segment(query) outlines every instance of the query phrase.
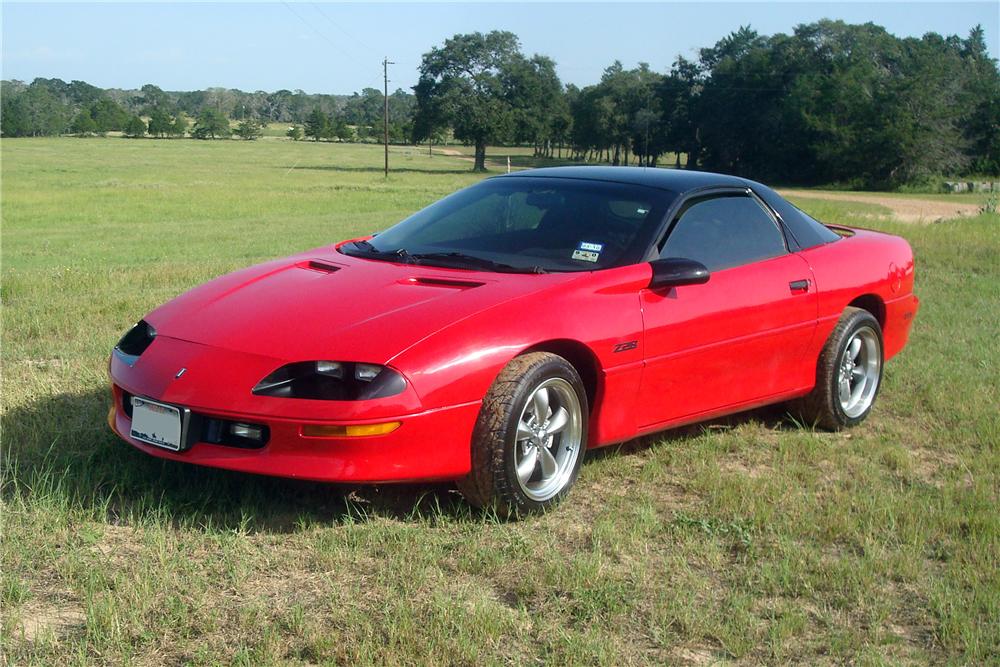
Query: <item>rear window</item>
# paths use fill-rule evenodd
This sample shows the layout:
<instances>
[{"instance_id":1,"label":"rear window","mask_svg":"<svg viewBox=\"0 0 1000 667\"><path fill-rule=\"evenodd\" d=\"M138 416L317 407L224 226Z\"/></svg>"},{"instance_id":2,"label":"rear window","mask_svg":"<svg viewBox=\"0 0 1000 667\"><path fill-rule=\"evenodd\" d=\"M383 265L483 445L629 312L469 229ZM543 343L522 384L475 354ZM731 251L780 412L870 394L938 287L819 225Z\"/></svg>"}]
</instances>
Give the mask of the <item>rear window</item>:
<instances>
[{"instance_id":1,"label":"rear window","mask_svg":"<svg viewBox=\"0 0 1000 667\"><path fill-rule=\"evenodd\" d=\"M777 213L797 244L804 249L832 242L841 239L839 235L798 208L769 188L756 183L752 189Z\"/></svg>"}]
</instances>

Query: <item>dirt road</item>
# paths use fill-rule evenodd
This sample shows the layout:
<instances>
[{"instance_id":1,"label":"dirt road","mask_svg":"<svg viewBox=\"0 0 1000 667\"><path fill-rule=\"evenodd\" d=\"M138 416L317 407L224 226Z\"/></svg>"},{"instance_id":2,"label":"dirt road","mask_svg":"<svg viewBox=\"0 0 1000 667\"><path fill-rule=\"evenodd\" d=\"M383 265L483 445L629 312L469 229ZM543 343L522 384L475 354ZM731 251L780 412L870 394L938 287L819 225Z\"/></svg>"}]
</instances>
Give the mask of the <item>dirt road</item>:
<instances>
[{"instance_id":1,"label":"dirt road","mask_svg":"<svg viewBox=\"0 0 1000 667\"><path fill-rule=\"evenodd\" d=\"M891 210L895 218L901 221L915 223L930 223L959 217L976 215L981 207L973 203L910 198L889 195L852 193L848 192L834 192L811 190L781 190L780 193L785 196L866 203L882 206Z\"/></svg>"}]
</instances>

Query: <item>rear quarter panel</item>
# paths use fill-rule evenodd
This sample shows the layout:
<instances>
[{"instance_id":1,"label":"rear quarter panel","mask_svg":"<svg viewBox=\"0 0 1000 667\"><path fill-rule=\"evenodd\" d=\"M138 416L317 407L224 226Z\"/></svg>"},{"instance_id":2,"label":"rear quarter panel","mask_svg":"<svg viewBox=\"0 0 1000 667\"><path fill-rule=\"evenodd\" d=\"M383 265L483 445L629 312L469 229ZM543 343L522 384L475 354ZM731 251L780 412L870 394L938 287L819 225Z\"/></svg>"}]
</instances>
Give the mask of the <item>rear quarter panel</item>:
<instances>
[{"instance_id":1,"label":"rear quarter panel","mask_svg":"<svg viewBox=\"0 0 1000 667\"><path fill-rule=\"evenodd\" d=\"M862 229L852 229L849 236L835 242L802 251L801 255L811 266L818 293L818 325L810 356L815 361L845 308L860 297L873 296L880 305L881 312L877 313L883 330L885 359L889 359L904 347L919 303L913 292L915 266L913 253L908 243L900 237Z\"/></svg>"}]
</instances>

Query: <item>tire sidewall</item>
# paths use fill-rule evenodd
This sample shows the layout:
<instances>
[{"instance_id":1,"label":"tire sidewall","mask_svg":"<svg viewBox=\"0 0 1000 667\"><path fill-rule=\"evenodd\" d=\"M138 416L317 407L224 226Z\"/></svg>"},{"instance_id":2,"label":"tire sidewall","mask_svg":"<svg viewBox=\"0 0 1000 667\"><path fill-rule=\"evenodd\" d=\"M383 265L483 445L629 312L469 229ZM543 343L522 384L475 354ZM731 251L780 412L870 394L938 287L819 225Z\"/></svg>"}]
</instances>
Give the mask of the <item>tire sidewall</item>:
<instances>
[{"instance_id":1,"label":"tire sidewall","mask_svg":"<svg viewBox=\"0 0 1000 667\"><path fill-rule=\"evenodd\" d=\"M876 318L866 311L860 310L852 315L848 326L844 329L836 348L834 371L828 380L830 384L831 408L838 422L847 427L857 425L867 418L875 404L882 386L884 371L884 343L881 328ZM866 327L873 331L878 342L879 366L878 383L870 403L864 412L855 417L848 416L841 406L838 390L838 375L836 371L846 350L848 342L859 330Z\"/></svg>"},{"instance_id":2,"label":"tire sidewall","mask_svg":"<svg viewBox=\"0 0 1000 667\"><path fill-rule=\"evenodd\" d=\"M552 358L533 368L529 373L522 377L515 391L511 409L504 422L503 437L503 476L509 491L509 500L512 508L521 513L538 512L556 504L567 494L576 481L585 455L588 436L589 407L586 393L579 375L569 363L560 357L553 355ZM543 501L534 500L526 495L517 479L516 468L517 428L522 412L526 406L527 401L537 387L547 380L557 377L566 380L572 387L576 393L581 408L581 440L578 453L573 467L565 484L555 495Z\"/></svg>"}]
</instances>

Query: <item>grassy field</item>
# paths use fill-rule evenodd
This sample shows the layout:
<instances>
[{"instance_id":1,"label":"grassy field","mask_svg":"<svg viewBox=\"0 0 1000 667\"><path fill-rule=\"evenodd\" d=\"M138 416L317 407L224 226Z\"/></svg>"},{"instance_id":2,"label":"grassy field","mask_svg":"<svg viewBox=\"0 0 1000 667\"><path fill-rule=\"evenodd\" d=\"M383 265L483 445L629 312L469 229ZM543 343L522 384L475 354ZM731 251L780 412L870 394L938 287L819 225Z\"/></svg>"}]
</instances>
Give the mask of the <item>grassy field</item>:
<instances>
[{"instance_id":1,"label":"grassy field","mask_svg":"<svg viewBox=\"0 0 1000 667\"><path fill-rule=\"evenodd\" d=\"M123 331L147 310L190 287L234 268L380 228L475 179L466 160L393 148L394 174L383 180L380 147L284 142L128 141L110 138L2 141L3 455L0 648L10 664L480 664L931 663L980 664L1000 661L1000 348L1000 216L983 216L921 227L895 224L875 205L800 199L800 205L830 222L874 226L907 236L916 251L921 308L908 349L890 365L873 417L856 430L832 435L799 428L773 408L590 454L568 503L546 516L508 523L469 509L447 485L350 489L248 476L154 460L115 440L106 427L108 351Z\"/></svg>"}]
</instances>

